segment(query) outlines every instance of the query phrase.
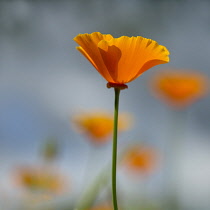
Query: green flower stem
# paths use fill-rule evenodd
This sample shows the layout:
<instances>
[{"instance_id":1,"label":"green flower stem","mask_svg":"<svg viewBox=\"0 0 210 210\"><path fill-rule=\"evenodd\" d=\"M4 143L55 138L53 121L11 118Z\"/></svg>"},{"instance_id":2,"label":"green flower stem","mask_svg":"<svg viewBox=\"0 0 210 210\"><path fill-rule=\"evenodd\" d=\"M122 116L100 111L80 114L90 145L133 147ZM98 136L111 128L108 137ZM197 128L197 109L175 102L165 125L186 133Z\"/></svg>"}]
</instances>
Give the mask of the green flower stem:
<instances>
[{"instance_id":1,"label":"green flower stem","mask_svg":"<svg viewBox=\"0 0 210 210\"><path fill-rule=\"evenodd\" d=\"M82 210L89 209L93 204L101 190L102 189L109 184L109 180L110 176L109 177L109 172L111 168L111 162L109 162L101 171L95 178L94 181L93 181L85 192L80 201L77 205L76 209L78 210ZM118 156L118 161L116 162L120 163L122 160L127 150L127 148L120 152L120 153Z\"/></svg>"},{"instance_id":2,"label":"green flower stem","mask_svg":"<svg viewBox=\"0 0 210 210\"><path fill-rule=\"evenodd\" d=\"M114 113L114 120L113 137L113 142L112 159L112 194L113 204L114 210L118 210L117 197L116 182L116 178L117 160L117 143L118 125L118 119L119 101L120 89L118 88L114 88L115 92L115 96Z\"/></svg>"},{"instance_id":3,"label":"green flower stem","mask_svg":"<svg viewBox=\"0 0 210 210\"><path fill-rule=\"evenodd\" d=\"M109 172L111 168L111 163L108 163L96 177L85 192L80 201L77 205L76 209L78 210L82 210L89 209L93 204L101 190L102 189L109 184L109 180L110 176L109 177ZM127 147L125 150L121 151L119 155L118 156L118 162L119 164L122 160L127 150Z\"/></svg>"}]
</instances>

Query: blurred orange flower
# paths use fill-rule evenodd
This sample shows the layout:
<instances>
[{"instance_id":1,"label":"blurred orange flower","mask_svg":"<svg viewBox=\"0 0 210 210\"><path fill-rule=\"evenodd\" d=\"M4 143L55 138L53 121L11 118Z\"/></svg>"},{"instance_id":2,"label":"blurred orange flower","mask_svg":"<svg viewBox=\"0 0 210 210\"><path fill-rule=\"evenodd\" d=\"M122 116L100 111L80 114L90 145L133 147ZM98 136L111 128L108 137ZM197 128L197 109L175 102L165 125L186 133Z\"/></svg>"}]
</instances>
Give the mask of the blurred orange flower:
<instances>
[{"instance_id":1,"label":"blurred orange flower","mask_svg":"<svg viewBox=\"0 0 210 210\"><path fill-rule=\"evenodd\" d=\"M158 160L158 155L156 151L152 148L144 145L137 145L130 147L124 157L123 162L128 169L132 172L139 172L144 174L148 174L150 173L156 168Z\"/></svg>"},{"instance_id":2,"label":"blurred orange flower","mask_svg":"<svg viewBox=\"0 0 210 210\"><path fill-rule=\"evenodd\" d=\"M166 70L161 73L160 71L153 79L152 82L152 90L157 97L164 100L165 101L170 105L175 108L183 108L191 104L197 100L198 99L205 96L207 92L207 86L208 82L206 76L202 75L202 74L190 71L182 70L184 71L169 71Z\"/></svg>"},{"instance_id":3,"label":"blurred orange flower","mask_svg":"<svg viewBox=\"0 0 210 210\"><path fill-rule=\"evenodd\" d=\"M108 141L111 134L112 134L113 128L113 116L112 114L107 112L100 111L98 112L91 112L81 113L74 116L73 119L74 127L80 132L82 132L88 135L91 141L98 144L103 143ZM131 126L132 122L132 118L130 114L123 113L119 115L119 123L118 128L119 126L119 131L124 131L128 130Z\"/></svg>"},{"instance_id":4,"label":"blurred orange flower","mask_svg":"<svg viewBox=\"0 0 210 210\"><path fill-rule=\"evenodd\" d=\"M59 193L63 191L66 185L64 183L63 177L60 176L54 172L47 170L43 169L45 168L29 167L22 167L18 169L16 175L17 175L16 180L19 184L22 187L28 190L31 190L40 192Z\"/></svg>"},{"instance_id":5,"label":"blurred orange flower","mask_svg":"<svg viewBox=\"0 0 210 210\"><path fill-rule=\"evenodd\" d=\"M113 36L109 34L102 34L99 32L94 32L91 34L80 34L75 37L74 40L76 42L81 46L76 47L90 62L96 69L108 82L108 87L115 87L117 84L122 85L126 83L130 82L140 76L143 72L156 65L157 65L169 62L169 52L164 46L160 45L155 41L140 36L132 37L122 36L118 38L113 38Z\"/></svg>"},{"instance_id":6,"label":"blurred orange flower","mask_svg":"<svg viewBox=\"0 0 210 210\"><path fill-rule=\"evenodd\" d=\"M112 210L113 209L111 205L105 204L101 205L98 205L91 208L90 210Z\"/></svg>"}]
</instances>

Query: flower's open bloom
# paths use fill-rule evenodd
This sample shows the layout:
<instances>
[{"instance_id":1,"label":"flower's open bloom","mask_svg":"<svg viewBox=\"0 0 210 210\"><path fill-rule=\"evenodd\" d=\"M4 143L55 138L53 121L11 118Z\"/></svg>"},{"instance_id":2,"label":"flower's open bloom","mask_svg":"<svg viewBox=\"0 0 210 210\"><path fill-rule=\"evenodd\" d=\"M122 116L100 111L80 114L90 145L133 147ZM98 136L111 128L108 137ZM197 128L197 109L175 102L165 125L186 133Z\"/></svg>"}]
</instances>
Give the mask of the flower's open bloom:
<instances>
[{"instance_id":1,"label":"flower's open bloom","mask_svg":"<svg viewBox=\"0 0 210 210\"><path fill-rule=\"evenodd\" d=\"M182 70L176 71L164 70L166 71L159 72L157 75L153 77L152 82L152 90L155 95L159 98L164 100L165 101L170 105L175 108L183 108L191 104L198 99L205 96L207 92L208 86L208 82L206 76L202 75L202 74L191 71Z\"/></svg>"},{"instance_id":2,"label":"flower's open bloom","mask_svg":"<svg viewBox=\"0 0 210 210\"><path fill-rule=\"evenodd\" d=\"M123 162L128 169L132 172L138 172L144 174L148 174L152 172L156 167L158 160L158 155L156 150L148 146L142 145L136 145L128 149L127 153L125 155L124 160Z\"/></svg>"},{"instance_id":3,"label":"flower's open bloom","mask_svg":"<svg viewBox=\"0 0 210 210\"><path fill-rule=\"evenodd\" d=\"M95 32L91 34L81 34L77 35L74 39L79 45L77 48L92 64L101 75L111 84L117 84L122 85L126 83L130 82L140 76L143 72L156 65L157 65L169 62L169 52L165 47L150 39L144 38L140 36L132 37L122 36L118 38L113 38L111 34L104 35L99 32Z\"/></svg>"},{"instance_id":4,"label":"flower's open bloom","mask_svg":"<svg viewBox=\"0 0 210 210\"><path fill-rule=\"evenodd\" d=\"M113 131L113 118L112 114L104 111L100 111L98 112L90 112L82 113L78 114L73 117L73 122L78 131L85 133L89 138L91 141L97 144L103 143L110 139L109 137L110 137ZM120 113L119 116L119 131L124 131L129 129L131 125L131 116L126 113Z\"/></svg>"}]
</instances>

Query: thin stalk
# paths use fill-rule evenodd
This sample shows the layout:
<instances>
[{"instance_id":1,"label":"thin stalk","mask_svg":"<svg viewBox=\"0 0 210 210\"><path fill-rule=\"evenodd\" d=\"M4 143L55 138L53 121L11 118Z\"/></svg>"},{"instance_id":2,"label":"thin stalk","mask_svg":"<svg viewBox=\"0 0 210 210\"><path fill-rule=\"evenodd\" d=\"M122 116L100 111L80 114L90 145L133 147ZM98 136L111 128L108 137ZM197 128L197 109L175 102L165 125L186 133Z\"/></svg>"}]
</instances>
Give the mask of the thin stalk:
<instances>
[{"instance_id":1,"label":"thin stalk","mask_svg":"<svg viewBox=\"0 0 210 210\"><path fill-rule=\"evenodd\" d=\"M113 141L112 158L112 197L114 210L118 210L117 198L116 181L117 157L117 143L118 125L118 119L119 101L120 89L118 88L114 88L115 92L115 96L114 113L114 120L113 137Z\"/></svg>"}]
</instances>

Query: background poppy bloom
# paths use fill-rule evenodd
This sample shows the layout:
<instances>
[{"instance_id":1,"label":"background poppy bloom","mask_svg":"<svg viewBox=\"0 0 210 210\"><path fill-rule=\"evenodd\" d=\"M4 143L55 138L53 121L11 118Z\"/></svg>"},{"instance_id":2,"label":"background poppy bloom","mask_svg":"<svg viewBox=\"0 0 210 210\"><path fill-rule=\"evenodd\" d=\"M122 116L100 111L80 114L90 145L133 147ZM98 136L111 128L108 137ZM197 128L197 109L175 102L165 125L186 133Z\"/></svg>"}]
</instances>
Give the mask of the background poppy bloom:
<instances>
[{"instance_id":1,"label":"background poppy bloom","mask_svg":"<svg viewBox=\"0 0 210 210\"><path fill-rule=\"evenodd\" d=\"M17 170L16 175L16 180L22 188L29 190L40 192L53 193L58 194L56 193L61 193L65 189L66 183L64 185L64 177L62 177L53 171L50 170L50 171L40 167L41 168L35 167L22 167Z\"/></svg>"},{"instance_id":2,"label":"background poppy bloom","mask_svg":"<svg viewBox=\"0 0 210 210\"><path fill-rule=\"evenodd\" d=\"M91 208L90 210L112 210L112 206L107 204L102 204L104 205L98 205Z\"/></svg>"},{"instance_id":3,"label":"background poppy bloom","mask_svg":"<svg viewBox=\"0 0 210 210\"><path fill-rule=\"evenodd\" d=\"M100 111L101 112L96 112L82 113L75 115L73 118L74 127L79 131L85 133L89 137L92 142L97 143L103 143L110 139L111 138L109 138L113 131L113 117L111 113L104 112ZM129 129L131 125L131 116L127 114L120 114L119 119L119 131L124 131Z\"/></svg>"},{"instance_id":4,"label":"background poppy bloom","mask_svg":"<svg viewBox=\"0 0 210 210\"><path fill-rule=\"evenodd\" d=\"M166 102L173 107L177 108L181 108L186 107L186 106L191 104L198 99L206 95L207 91L207 80L205 76L199 73L184 70L182 71L170 71L164 70L166 71L160 72L154 77L153 78L151 83L153 93L159 98Z\"/></svg>"},{"instance_id":5,"label":"background poppy bloom","mask_svg":"<svg viewBox=\"0 0 210 210\"><path fill-rule=\"evenodd\" d=\"M122 84L130 82L140 76L143 72L156 65L165 63L169 62L169 51L165 47L150 39L144 38L140 36L132 37L122 36L118 38L113 38L110 34L104 35L99 32L95 32L91 34L81 34L77 35L74 39L80 46L76 48L92 63L92 64L103 77L110 83L118 84Z\"/></svg>"},{"instance_id":6,"label":"background poppy bloom","mask_svg":"<svg viewBox=\"0 0 210 210\"><path fill-rule=\"evenodd\" d=\"M127 153L125 155L123 162L128 169L132 172L138 172L144 174L148 174L150 173L156 168L158 160L158 156L156 151L154 149L144 145L136 145L128 149Z\"/></svg>"}]
</instances>

